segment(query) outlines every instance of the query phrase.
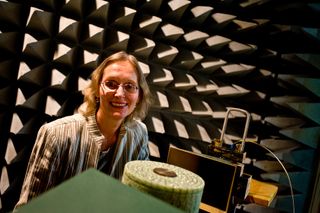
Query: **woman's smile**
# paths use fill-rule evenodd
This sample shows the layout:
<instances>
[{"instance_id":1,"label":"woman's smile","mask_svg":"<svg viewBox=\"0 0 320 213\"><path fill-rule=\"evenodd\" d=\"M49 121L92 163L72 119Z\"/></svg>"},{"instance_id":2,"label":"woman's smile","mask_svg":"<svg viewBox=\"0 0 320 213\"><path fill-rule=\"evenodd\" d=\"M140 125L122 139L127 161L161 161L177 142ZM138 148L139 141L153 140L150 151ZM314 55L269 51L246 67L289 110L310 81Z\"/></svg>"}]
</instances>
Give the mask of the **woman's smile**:
<instances>
[{"instance_id":1,"label":"woman's smile","mask_svg":"<svg viewBox=\"0 0 320 213\"><path fill-rule=\"evenodd\" d=\"M128 106L128 104L124 102L111 101L110 104L114 107L119 108L123 108Z\"/></svg>"}]
</instances>

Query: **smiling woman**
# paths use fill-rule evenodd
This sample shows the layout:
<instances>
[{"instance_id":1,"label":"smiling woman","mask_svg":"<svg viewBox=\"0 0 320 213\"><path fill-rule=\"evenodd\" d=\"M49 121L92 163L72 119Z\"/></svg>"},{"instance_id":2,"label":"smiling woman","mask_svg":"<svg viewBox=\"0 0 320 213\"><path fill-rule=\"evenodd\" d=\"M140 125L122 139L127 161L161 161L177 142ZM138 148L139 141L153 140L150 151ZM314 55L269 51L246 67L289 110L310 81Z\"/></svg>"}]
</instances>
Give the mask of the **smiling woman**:
<instances>
[{"instance_id":1,"label":"smiling woman","mask_svg":"<svg viewBox=\"0 0 320 213\"><path fill-rule=\"evenodd\" d=\"M97 95L100 103L98 109L97 116L98 124L106 123L102 126L106 130L102 131L108 135L108 131L110 131L110 125L116 125L116 127L129 115L133 112L137 105L139 101L139 91L132 88L137 88L138 81L138 77L134 68L129 61L118 61L115 63L113 63L106 67L103 71L101 82L104 82L99 85L107 85L112 86L113 89L111 89L106 86L101 86ZM124 88L131 87L130 93ZM110 118L108 120L104 119L106 117ZM132 85L132 87L128 86Z\"/></svg>"},{"instance_id":2,"label":"smiling woman","mask_svg":"<svg viewBox=\"0 0 320 213\"><path fill-rule=\"evenodd\" d=\"M145 116L150 105L150 92L147 83L135 57L124 52L118 52L105 59L93 72L91 76L91 83L84 91L84 102L79 109L79 113L59 119L44 125L40 128L29 162L19 201L16 206L16 208L28 202L33 198L54 187L66 180L90 168L96 168L113 177L121 179L123 174L124 166L128 161L135 160L149 160L148 137L148 132L146 126L141 121Z\"/></svg>"}]
</instances>

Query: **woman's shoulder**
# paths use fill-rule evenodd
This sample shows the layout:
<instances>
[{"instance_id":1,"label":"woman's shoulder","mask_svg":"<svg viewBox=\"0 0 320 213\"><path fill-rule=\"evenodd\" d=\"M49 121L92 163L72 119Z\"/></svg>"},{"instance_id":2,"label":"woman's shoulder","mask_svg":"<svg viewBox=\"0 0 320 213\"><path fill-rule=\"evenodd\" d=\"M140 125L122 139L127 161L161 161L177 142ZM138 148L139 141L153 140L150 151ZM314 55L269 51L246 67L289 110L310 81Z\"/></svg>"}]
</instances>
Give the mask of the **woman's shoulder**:
<instances>
[{"instance_id":1,"label":"woman's shoulder","mask_svg":"<svg viewBox=\"0 0 320 213\"><path fill-rule=\"evenodd\" d=\"M145 122L144 124L141 120L135 119L134 118L131 122L126 125L126 128L127 130L138 131L145 133L147 132L147 128L145 124Z\"/></svg>"},{"instance_id":2,"label":"woman's shoulder","mask_svg":"<svg viewBox=\"0 0 320 213\"><path fill-rule=\"evenodd\" d=\"M56 127L61 126L66 126L70 125L70 126L74 125L78 125L86 122L86 117L81 114L77 114L79 113L71 115L70 115L63 117L59 118L55 120L45 124L44 126L48 128Z\"/></svg>"}]
</instances>

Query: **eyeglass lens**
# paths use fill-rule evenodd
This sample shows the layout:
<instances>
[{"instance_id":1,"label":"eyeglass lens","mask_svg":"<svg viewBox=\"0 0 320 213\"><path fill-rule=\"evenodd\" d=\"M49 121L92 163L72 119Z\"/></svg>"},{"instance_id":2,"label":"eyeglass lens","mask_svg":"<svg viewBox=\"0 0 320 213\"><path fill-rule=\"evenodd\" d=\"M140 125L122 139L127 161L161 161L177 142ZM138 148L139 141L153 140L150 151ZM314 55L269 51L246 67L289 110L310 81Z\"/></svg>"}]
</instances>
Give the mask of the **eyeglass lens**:
<instances>
[{"instance_id":1,"label":"eyeglass lens","mask_svg":"<svg viewBox=\"0 0 320 213\"><path fill-rule=\"evenodd\" d=\"M131 93L135 93L137 90L139 88L135 85L131 83L118 84L120 83L117 82L112 80L110 81L106 81L102 83L102 85L110 90L117 90L119 88L120 84L126 92Z\"/></svg>"}]
</instances>

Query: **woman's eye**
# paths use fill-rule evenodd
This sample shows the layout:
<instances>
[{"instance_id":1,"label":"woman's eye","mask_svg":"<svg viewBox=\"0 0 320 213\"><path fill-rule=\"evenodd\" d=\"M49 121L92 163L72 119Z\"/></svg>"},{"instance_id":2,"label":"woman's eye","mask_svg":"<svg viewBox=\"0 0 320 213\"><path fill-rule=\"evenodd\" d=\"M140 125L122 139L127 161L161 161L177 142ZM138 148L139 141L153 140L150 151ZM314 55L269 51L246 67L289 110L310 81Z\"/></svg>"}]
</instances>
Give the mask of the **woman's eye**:
<instances>
[{"instance_id":1,"label":"woman's eye","mask_svg":"<svg viewBox=\"0 0 320 213\"><path fill-rule=\"evenodd\" d=\"M137 88L134 84L129 83L124 85L126 91L127 90L129 92L135 92Z\"/></svg>"},{"instance_id":2,"label":"woman's eye","mask_svg":"<svg viewBox=\"0 0 320 213\"><path fill-rule=\"evenodd\" d=\"M126 89L131 89L135 87L131 84L127 84L125 85Z\"/></svg>"},{"instance_id":3,"label":"woman's eye","mask_svg":"<svg viewBox=\"0 0 320 213\"><path fill-rule=\"evenodd\" d=\"M106 86L111 89L117 89L119 85L115 82L113 81L108 81L110 82L106 82Z\"/></svg>"}]
</instances>

